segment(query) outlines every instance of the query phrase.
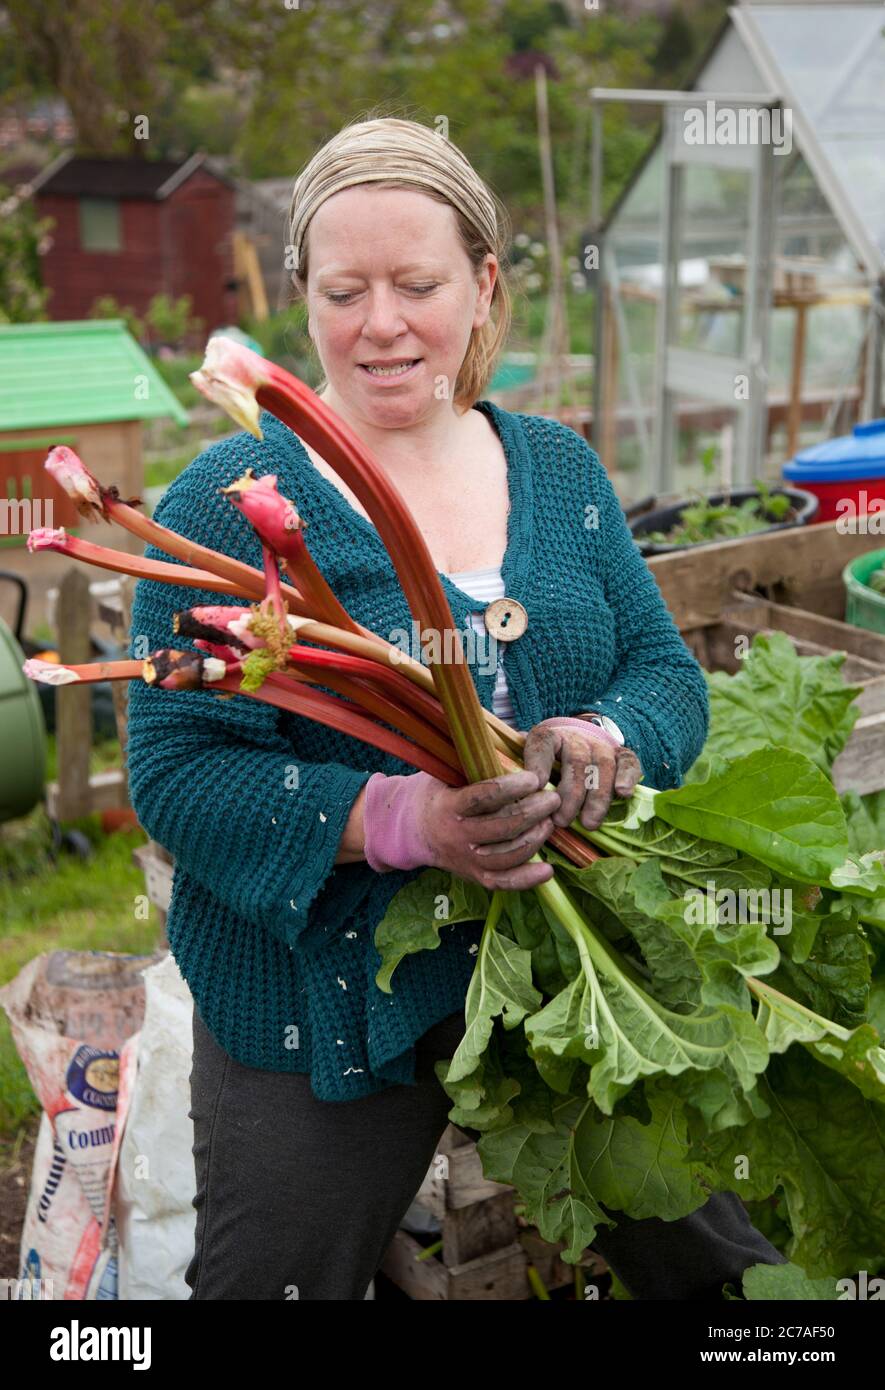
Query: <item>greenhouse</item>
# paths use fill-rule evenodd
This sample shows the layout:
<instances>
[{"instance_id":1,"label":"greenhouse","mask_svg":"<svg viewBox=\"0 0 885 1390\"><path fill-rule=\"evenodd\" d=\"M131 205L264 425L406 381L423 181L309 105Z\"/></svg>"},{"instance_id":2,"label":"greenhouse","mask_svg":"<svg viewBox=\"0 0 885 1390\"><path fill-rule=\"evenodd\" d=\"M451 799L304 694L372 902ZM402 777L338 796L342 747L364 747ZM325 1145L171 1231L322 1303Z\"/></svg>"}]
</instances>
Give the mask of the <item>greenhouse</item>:
<instances>
[{"instance_id":1,"label":"greenhouse","mask_svg":"<svg viewBox=\"0 0 885 1390\"><path fill-rule=\"evenodd\" d=\"M665 494L704 484L776 480L796 451L882 415L883 274L885 270L885 30L881 3L750 3L732 6L689 87L679 92L594 88L593 221L600 273L596 307L597 368L594 405L596 446L627 504L650 493ZM658 137L612 207L602 214L603 132L608 104L655 105L662 116Z\"/></svg>"}]
</instances>

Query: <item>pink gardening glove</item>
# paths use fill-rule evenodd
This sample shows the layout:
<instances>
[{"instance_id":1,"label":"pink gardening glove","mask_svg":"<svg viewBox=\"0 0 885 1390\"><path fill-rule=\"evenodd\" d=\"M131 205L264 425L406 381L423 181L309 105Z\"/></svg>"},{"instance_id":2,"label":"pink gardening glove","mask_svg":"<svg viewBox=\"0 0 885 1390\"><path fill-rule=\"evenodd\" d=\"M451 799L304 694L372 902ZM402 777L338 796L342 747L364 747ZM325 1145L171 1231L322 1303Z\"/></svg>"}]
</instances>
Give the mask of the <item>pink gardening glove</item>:
<instances>
[{"instance_id":1,"label":"pink gardening glove","mask_svg":"<svg viewBox=\"0 0 885 1390\"><path fill-rule=\"evenodd\" d=\"M377 873L428 866L442 868L492 889L527 889L552 877L552 865L528 862L554 829L551 817L560 807L560 795L555 789L541 790L534 771L517 771L455 789L425 772L390 776L376 772L366 784L364 815L366 860Z\"/></svg>"},{"instance_id":2,"label":"pink gardening glove","mask_svg":"<svg viewBox=\"0 0 885 1390\"><path fill-rule=\"evenodd\" d=\"M559 759L561 771L557 788L561 798L561 808L552 816L555 826L568 826L580 814L580 822L585 829L596 829L606 817L613 794L627 798L642 775L640 760L633 750L625 747L608 731L584 719L568 717L555 717L541 722L529 730L523 750L523 760L526 770L536 771L540 786L545 786L550 778L554 760Z\"/></svg>"}]
</instances>

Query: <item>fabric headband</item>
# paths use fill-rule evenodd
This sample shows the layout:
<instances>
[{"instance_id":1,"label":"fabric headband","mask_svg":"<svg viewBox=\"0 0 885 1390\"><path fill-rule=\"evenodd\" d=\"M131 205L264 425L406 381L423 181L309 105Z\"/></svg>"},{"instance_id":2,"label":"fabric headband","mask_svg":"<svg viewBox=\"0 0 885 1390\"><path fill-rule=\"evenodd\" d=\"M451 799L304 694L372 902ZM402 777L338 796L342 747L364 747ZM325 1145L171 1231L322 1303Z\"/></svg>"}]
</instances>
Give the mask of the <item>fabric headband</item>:
<instances>
[{"instance_id":1,"label":"fabric headband","mask_svg":"<svg viewBox=\"0 0 885 1390\"><path fill-rule=\"evenodd\" d=\"M338 191L351 186L395 178L442 192L493 250L497 246L498 224L495 202L462 152L443 136L415 123L385 120L380 128L370 129L373 123L347 128L337 140L337 148L328 145L319 151L296 179L290 205L290 246L294 251L295 270L300 272L304 238L309 222L321 204Z\"/></svg>"}]
</instances>

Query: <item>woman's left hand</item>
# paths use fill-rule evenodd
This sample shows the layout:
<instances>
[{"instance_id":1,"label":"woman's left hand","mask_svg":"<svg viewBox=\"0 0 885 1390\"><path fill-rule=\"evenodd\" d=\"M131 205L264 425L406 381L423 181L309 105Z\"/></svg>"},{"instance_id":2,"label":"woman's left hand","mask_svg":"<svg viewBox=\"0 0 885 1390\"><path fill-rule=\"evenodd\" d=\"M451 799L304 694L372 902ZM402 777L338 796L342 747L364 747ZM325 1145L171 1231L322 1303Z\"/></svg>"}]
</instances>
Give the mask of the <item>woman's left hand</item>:
<instances>
[{"instance_id":1,"label":"woman's left hand","mask_svg":"<svg viewBox=\"0 0 885 1390\"><path fill-rule=\"evenodd\" d=\"M540 787L544 787L550 779L554 760L559 758L561 770L557 789L561 798L561 808L551 817L557 826L568 826L580 814L580 822L585 829L596 829L606 816L613 794L627 798L643 773L639 759L633 750L621 745L607 731L586 720L556 716L536 724L527 734L523 759L525 768L538 774Z\"/></svg>"}]
</instances>

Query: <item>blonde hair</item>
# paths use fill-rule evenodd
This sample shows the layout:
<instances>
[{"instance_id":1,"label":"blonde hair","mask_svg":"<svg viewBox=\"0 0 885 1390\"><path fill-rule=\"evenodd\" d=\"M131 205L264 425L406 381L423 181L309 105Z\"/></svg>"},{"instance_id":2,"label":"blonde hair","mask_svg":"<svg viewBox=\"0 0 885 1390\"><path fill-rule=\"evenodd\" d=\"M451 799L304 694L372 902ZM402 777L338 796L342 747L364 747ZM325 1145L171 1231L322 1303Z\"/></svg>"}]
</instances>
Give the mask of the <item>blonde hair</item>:
<instances>
[{"instance_id":1,"label":"blonde hair","mask_svg":"<svg viewBox=\"0 0 885 1390\"><path fill-rule=\"evenodd\" d=\"M311 218L326 199L342 189L373 182L382 187L416 187L427 196L454 209L461 244L477 274L487 253L495 254L499 266L492 293L489 316L483 326L474 329L455 382L454 404L466 410L483 394L493 374L496 359L509 331L512 317L511 296L505 273L505 262L510 233L509 217L502 203L478 175L464 154L446 137L418 122L387 116L351 122L319 149L299 174L293 188L288 218L289 251L294 263L291 279L298 298L306 298L308 271L307 232Z\"/></svg>"}]
</instances>

